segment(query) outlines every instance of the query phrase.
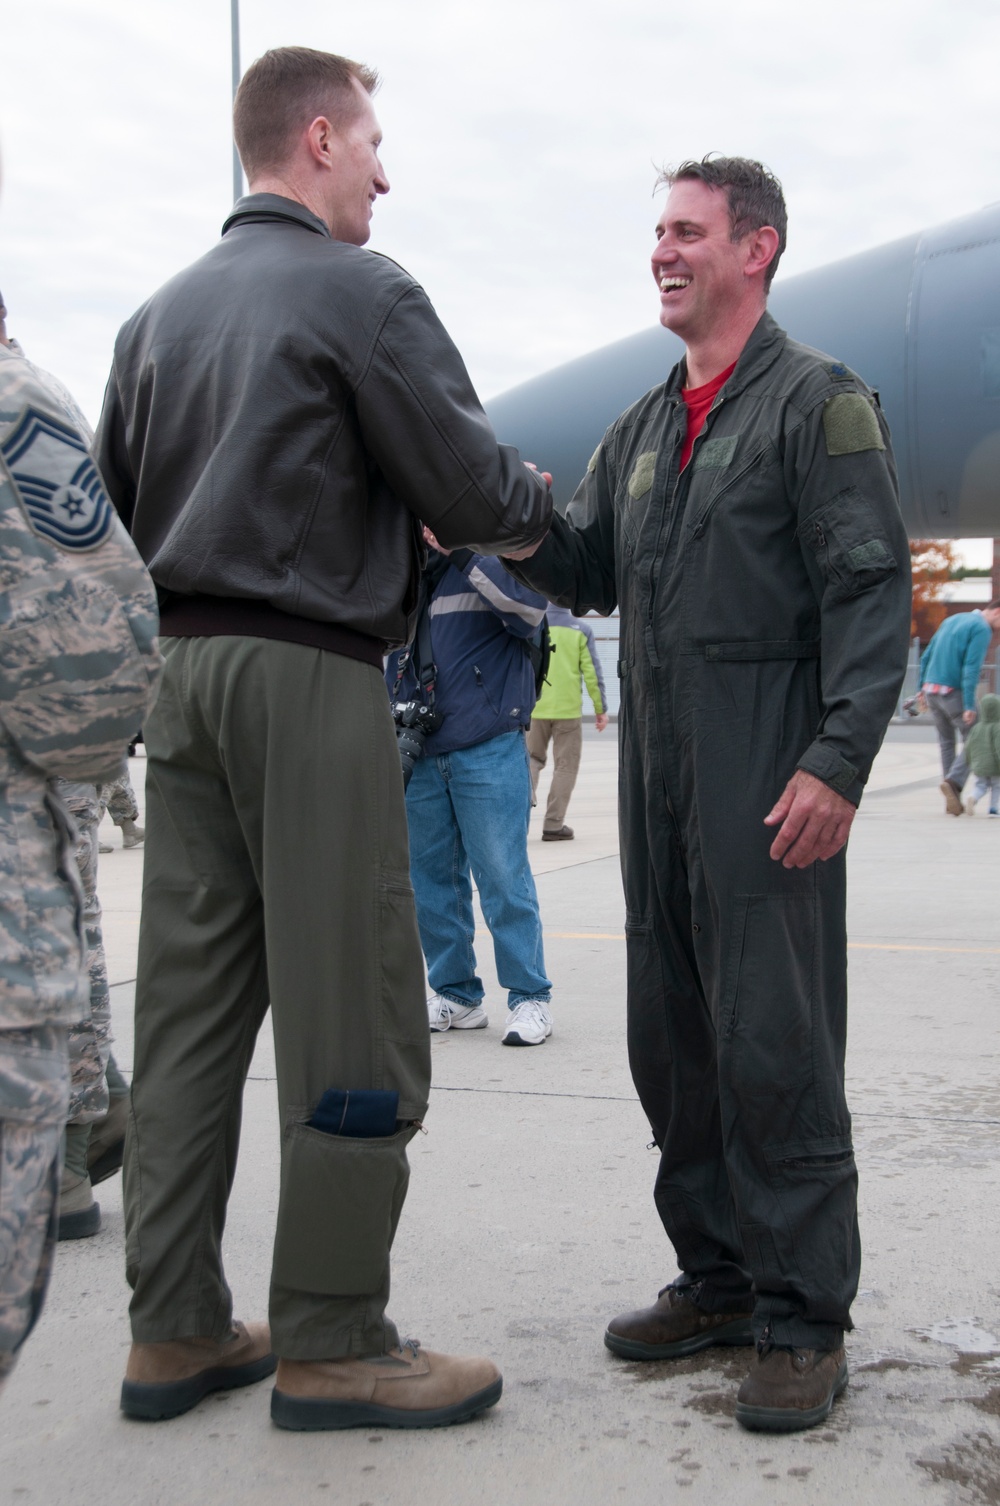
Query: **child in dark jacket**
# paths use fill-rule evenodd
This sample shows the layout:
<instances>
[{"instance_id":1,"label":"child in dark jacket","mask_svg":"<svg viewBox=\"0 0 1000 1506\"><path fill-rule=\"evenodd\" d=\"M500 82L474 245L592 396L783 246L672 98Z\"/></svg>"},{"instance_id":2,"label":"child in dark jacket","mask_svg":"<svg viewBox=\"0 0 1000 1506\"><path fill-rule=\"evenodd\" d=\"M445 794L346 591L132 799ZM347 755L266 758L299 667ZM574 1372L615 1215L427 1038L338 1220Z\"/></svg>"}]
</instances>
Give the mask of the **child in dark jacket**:
<instances>
[{"instance_id":1,"label":"child in dark jacket","mask_svg":"<svg viewBox=\"0 0 1000 1506\"><path fill-rule=\"evenodd\" d=\"M989 816L1000 816L1000 695L988 694L982 697L979 709L979 719L967 735L965 746L966 756L972 772L976 778L973 794L966 802L966 810L969 815L974 815L976 803L989 791Z\"/></svg>"}]
</instances>

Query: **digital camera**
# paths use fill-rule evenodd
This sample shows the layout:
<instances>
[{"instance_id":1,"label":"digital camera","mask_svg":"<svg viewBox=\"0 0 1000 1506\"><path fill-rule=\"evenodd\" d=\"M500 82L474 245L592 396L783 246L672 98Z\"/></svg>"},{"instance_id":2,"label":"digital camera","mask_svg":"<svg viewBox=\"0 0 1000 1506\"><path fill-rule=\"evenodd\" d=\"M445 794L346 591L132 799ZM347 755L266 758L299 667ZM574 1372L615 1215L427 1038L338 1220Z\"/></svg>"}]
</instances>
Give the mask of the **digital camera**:
<instances>
[{"instance_id":1,"label":"digital camera","mask_svg":"<svg viewBox=\"0 0 1000 1506\"><path fill-rule=\"evenodd\" d=\"M404 790L408 785L415 765L424 755L426 737L440 728L443 718L440 713L416 700L394 702L392 708L402 769Z\"/></svg>"}]
</instances>

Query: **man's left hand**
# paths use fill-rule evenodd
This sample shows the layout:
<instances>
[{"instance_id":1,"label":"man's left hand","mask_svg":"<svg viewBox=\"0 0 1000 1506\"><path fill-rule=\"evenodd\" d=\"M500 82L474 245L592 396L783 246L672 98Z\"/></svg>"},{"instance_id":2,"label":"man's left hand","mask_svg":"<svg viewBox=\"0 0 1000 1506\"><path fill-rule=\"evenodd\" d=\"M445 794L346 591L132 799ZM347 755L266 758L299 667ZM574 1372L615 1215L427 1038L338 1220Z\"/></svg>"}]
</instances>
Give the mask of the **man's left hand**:
<instances>
[{"instance_id":1,"label":"man's left hand","mask_svg":"<svg viewBox=\"0 0 1000 1506\"><path fill-rule=\"evenodd\" d=\"M787 868L806 868L817 860L828 860L841 850L846 843L857 808L817 777L799 769L788 783L780 798L765 820L765 825L779 827L769 855Z\"/></svg>"}]
</instances>

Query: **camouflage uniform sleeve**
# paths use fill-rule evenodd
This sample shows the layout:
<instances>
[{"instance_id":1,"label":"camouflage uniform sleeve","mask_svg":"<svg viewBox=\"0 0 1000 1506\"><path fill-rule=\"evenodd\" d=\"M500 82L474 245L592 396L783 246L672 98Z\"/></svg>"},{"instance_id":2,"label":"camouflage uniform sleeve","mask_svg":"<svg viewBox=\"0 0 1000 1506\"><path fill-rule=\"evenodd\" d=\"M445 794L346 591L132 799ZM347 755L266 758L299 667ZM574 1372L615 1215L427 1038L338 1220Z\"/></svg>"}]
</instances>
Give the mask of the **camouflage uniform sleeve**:
<instances>
[{"instance_id":1,"label":"camouflage uniform sleeve","mask_svg":"<svg viewBox=\"0 0 1000 1506\"><path fill-rule=\"evenodd\" d=\"M71 1095L67 1119L78 1124L93 1122L107 1112L109 1100L106 1072L112 1041L110 995L102 928L102 912L97 890L99 831L102 809L97 786L60 780L55 783L55 792L73 819L77 832L74 854L82 888L82 918L89 985L89 1013L70 1028L68 1041L71 1073Z\"/></svg>"},{"instance_id":2,"label":"camouflage uniform sleeve","mask_svg":"<svg viewBox=\"0 0 1000 1506\"><path fill-rule=\"evenodd\" d=\"M0 720L7 738L21 757L47 775L93 782L119 773L125 746L152 706L162 666L156 639L158 620L154 589L140 558L112 508L100 474L78 429L24 360L0 350Z\"/></svg>"}]
</instances>

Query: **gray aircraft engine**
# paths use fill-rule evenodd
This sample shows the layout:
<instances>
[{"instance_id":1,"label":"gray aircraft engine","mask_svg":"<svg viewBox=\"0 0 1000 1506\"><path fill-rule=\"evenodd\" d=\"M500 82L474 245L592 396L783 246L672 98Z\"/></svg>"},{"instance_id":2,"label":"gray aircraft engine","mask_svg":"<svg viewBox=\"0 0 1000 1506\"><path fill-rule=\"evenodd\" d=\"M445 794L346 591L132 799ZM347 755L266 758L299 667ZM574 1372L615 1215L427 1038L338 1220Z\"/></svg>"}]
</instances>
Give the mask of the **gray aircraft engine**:
<instances>
[{"instance_id":1,"label":"gray aircraft engine","mask_svg":"<svg viewBox=\"0 0 1000 1506\"><path fill-rule=\"evenodd\" d=\"M892 432L899 471L903 514L911 537L1000 536L1000 207L1000 203L958 220L774 284L770 310L792 337L845 362L877 390ZM645 391L664 380L682 351L679 339L658 327L611 344L498 396L486 406L499 438L553 474L556 503L569 499L606 427Z\"/></svg>"}]
</instances>

